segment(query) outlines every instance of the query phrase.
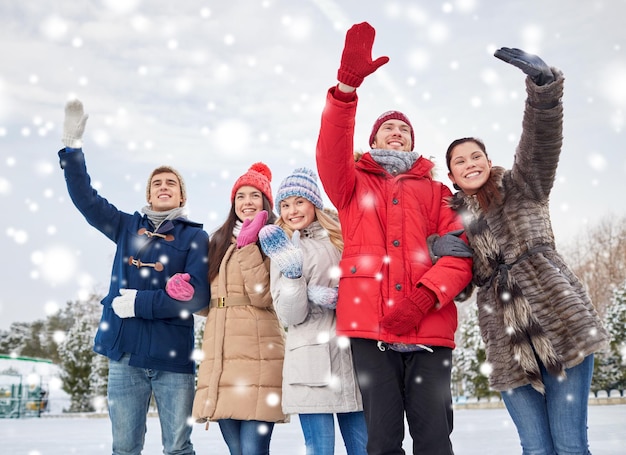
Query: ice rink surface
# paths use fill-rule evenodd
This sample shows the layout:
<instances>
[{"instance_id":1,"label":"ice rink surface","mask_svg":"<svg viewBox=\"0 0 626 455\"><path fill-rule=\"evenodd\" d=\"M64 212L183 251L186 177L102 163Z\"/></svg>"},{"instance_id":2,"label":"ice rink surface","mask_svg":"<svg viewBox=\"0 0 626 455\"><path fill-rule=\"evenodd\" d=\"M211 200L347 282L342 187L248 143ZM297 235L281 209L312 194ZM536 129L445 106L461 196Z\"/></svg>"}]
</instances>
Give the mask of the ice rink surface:
<instances>
[{"instance_id":1,"label":"ice rink surface","mask_svg":"<svg viewBox=\"0 0 626 455\"><path fill-rule=\"evenodd\" d=\"M110 423L107 417L79 417L45 416L41 418L11 419L0 420L0 453L4 455L102 455L111 453ZM512 455L521 453L515 429L505 409L455 409L454 430L452 436L455 455ZM626 405L615 405L598 405L589 407L589 429L590 449L593 455L626 455ZM297 416L292 416L291 423L275 425L270 452L274 455L304 455L304 444ZM229 454L217 424L211 423L208 430L201 424L194 425L192 439L197 455L210 454ZM158 418L152 417L148 419L148 430L143 454L148 455L162 454ZM336 454L346 454L337 428ZM411 441L406 430L404 445L406 453L411 455Z\"/></svg>"}]
</instances>

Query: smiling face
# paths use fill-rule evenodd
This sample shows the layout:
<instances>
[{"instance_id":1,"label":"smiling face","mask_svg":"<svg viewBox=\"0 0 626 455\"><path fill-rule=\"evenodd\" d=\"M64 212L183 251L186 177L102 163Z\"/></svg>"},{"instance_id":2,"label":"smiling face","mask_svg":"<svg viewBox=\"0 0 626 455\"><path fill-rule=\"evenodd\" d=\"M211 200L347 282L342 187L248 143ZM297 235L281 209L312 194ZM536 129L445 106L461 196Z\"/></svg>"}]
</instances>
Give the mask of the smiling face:
<instances>
[{"instance_id":1,"label":"smiling face","mask_svg":"<svg viewBox=\"0 0 626 455\"><path fill-rule=\"evenodd\" d=\"M241 222L247 219L253 219L257 213L263 210L263 196L261 191L252 186L244 185L237 190L234 199L235 213Z\"/></svg>"},{"instance_id":2,"label":"smiling face","mask_svg":"<svg viewBox=\"0 0 626 455\"><path fill-rule=\"evenodd\" d=\"M303 229L309 226L312 222L316 220L315 207L310 201L303 197L297 196L292 196L280 201L280 216L282 220L288 227L294 231Z\"/></svg>"},{"instance_id":3,"label":"smiling face","mask_svg":"<svg viewBox=\"0 0 626 455\"><path fill-rule=\"evenodd\" d=\"M167 211L181 206L185 203L182 195L180 182L178 178L174 173L168 172L162 172L152 176L149 189L149 197L148 202L154 211Z\"/></svg>"},{"instance_id":4,"label":"smiling face","mask_svg":"<svg viewBox=\"0 0 626 455\"><path fill-rule=\"evenodd\" d=\"M492 165L485 152L480 148L478 144L472 141L468 141L455 146L451 151L449 167L450 171L448 175L451 181L459 187L466 194L471 195L475 194L485 183L489 178Z\"/></svg>"},{"instance_id":5,"label":"smiling face","mask_svg":"<svg viewBox=\"0 0 626 455\"><path fill-rule=\"evenodd\" d=\"M372 144L370 144L373 149L395 150L402 151L411 151L412 147L411 134L411 128L408 124L401 120L395 119L391 119L384 122L379 128L375 136Z\"/></svg>"}]
</instances>

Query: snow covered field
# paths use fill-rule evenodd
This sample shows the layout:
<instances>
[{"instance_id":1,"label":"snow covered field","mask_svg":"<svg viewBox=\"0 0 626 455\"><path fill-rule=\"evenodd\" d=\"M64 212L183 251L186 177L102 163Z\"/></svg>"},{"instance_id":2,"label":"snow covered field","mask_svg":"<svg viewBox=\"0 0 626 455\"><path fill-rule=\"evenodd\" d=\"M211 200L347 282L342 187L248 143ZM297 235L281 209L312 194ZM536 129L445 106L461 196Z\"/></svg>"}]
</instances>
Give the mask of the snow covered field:
<instances>
[{"instance_id":1,"label":"snow covered field","mask_svg":"<svg viewBox=\"0 0 626 455\"><path fill-rule=\"evenodd\" d=\"M67 455L71 454L92 455L110 454L110 425L107 417L71 417L51 416L40 418L0 420L0 453L8 455ZM520 453L516 432L505 409L460 409L455 412L455 428L452 437L456 455L507 455ZM589 407L590 449L594 455L618 455L626 453L626 434L623 429L626 418L626 405L599 405ZM276 425L272 439L271 452L275 455L304 455L303 441L297 416L288 424ZM202 425L195 425L192 437L197 454L228 454L217 424L211 424L207 432ZM162 454L158 419L149 418L144 455ZM336 454L345 454L340 437L338 437ZM411 453L410 440L406 437L404 447L407 453Z\"/></svg>"}]
</instances>

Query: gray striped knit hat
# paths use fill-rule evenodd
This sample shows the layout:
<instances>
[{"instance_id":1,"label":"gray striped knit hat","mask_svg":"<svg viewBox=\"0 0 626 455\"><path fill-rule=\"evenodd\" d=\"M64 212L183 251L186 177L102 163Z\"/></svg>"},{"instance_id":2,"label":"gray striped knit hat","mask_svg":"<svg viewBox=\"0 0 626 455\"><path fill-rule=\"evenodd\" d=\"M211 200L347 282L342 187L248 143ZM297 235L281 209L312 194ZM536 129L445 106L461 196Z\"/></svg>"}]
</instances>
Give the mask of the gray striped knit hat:
<instances>
[{"instance_id":1,"label":"gray striped knit hat","mask_svg":"<svg viewBox=\"0 0 626 455\"><path fill-rule=\"evenodd\" d=\"M321 196L320 190L317 184L317 175L311 170L305 167L294 169L292 174L286 177L280 184L276 197L276 208L279 209L281 201L289 197L296 196L304 197L319 209L323 209L323 202Z\"/></svg>"}]
</instances>

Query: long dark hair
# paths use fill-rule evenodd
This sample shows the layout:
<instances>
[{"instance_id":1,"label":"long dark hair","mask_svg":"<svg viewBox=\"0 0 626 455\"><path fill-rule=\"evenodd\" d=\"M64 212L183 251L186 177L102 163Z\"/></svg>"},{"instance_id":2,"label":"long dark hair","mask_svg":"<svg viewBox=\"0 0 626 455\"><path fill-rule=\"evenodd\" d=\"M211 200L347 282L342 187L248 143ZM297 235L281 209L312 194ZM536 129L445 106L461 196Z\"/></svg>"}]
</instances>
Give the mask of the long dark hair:
<instances>
[{"instance_id":1,"label":"long dark hair","mask_svg":"<svg viewBox=\"0 0 626 455\"><path fill-rule=\"evenodd\" d=\"M208 276L209 284L219 274L219 270L222 260L231 244L231 240L233 235L233 230L237 222L240 221L235 212L235 205L233 201L227 218L223 225L215 230L211 236L209 242L209 251L208 255L209 267L209 272ZM267 224L272 224L276 222L277 217L273 211L270 202L265 195L262 195L263 201L263 210L268 211L268 217ZM263 256L263 251L259 248Z\"/></svg>"},{"instance_id":2,"label":"long dark hair","mask_svg":"<svg viewBox=\"0 0 626 455\"><path fill-rule=\"evenodd\" d=\"M493 203L501 203L502 199L502 195L497 183L494 179L488 178L481 188L476 193L476 197L478 202L483 210L487 210ZM470 142L476 144L485 155L486 158L489 159L484 142L480 139L475 137L465 137L454 140L448 147L446 153L446 162L448 170L451 174L451 164L452 152L454 148L462 144ZM455 182L453 185L456 190L462 190Z\"/></svg>"}]
</instances>

